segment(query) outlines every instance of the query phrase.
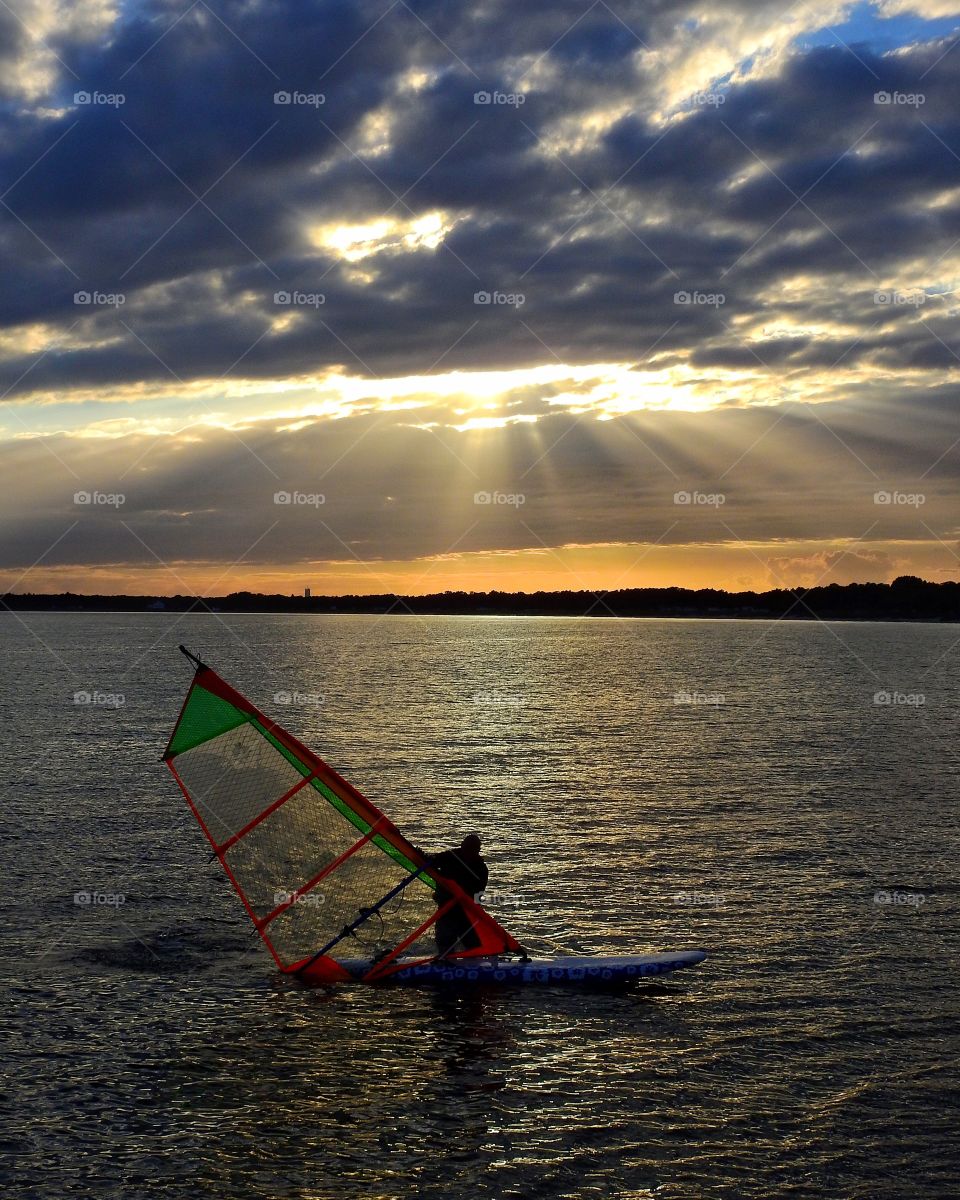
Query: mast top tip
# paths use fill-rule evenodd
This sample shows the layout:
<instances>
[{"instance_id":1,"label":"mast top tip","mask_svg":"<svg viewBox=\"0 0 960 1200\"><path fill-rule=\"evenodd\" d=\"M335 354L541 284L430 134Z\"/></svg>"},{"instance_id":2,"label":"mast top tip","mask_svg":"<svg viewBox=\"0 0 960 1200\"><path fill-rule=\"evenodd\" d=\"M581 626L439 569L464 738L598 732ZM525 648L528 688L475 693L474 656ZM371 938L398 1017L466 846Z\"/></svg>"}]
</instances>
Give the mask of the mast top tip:
<instances>
[{"instance_id":1,"label":"mast top tip","mask_svg":"<svg viewBox=\"0 0 960 1200\"><path fill-rule=\"evenodd\" d=\"M204 665L198 656L189 651L183 644L180 644L178 648L189 660L195 664L198 669Z\"/></svg>"}]
</instances>

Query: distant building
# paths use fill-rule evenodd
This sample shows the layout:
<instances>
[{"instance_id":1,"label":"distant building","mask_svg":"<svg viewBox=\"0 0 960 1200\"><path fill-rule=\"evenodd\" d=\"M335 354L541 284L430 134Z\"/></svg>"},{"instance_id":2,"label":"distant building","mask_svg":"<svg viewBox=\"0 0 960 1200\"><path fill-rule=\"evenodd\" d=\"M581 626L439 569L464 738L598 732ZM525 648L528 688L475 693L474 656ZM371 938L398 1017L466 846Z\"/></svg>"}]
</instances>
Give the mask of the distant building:
<instances>
[{"instance_id":1,"label":"distant building","mask_svg":"<svg viewBox=\"0 0 960 1200\"><path fill-rule=\"evenodd\" d=\"M304 599L311 599L311 587L304 587Z\"/></svg>"}]
</instances>

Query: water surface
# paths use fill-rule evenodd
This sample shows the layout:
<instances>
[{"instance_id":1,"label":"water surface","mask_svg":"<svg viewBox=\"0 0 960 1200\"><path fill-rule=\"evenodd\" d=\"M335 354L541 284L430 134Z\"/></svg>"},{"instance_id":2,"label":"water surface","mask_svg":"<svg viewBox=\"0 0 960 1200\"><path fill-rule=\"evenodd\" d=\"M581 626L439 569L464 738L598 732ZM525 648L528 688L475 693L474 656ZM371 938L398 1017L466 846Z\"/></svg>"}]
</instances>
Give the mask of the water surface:
<instances>
[{"instance_id":1,"label":"water surface","mask_svg":"<svg viewBox=\"0 0 960 1200\"><path fill-rule=\"evenodd\" d=\"M842 1197L954 1196L957 1184L958 720L957 627L924 625L542 619L6 613L0 620L5 668L0 696L4 929L2 979L4 1197L410 1198L415 1197ZM458 996L419 990L308 992L277 976L159 758L190 677L180 640L315 748L424 846L445 846L474 828L483 834L492 875L490 910L534 950L609 953L704 947L711 957L668 987L610 995L531 989ZM75 692L99 693L99 704L74 704Z\"/></svg>"}]
</instances>

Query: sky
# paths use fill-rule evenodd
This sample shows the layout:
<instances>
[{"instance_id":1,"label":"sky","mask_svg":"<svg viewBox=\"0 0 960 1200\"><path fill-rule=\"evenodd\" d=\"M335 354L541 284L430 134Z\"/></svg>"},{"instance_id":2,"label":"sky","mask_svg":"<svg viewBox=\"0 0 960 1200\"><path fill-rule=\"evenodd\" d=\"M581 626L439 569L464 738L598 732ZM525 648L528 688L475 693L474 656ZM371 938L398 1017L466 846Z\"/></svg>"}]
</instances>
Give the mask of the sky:
<instances>
[{"instance_id":1,"label":"sky","mask_svg":"<svg viewBox=\"0 0 960 1200\"><path fill-rule=\"evenodd\" d=\"M238 590L313 594L688 586L755 590L917 576L960 580L960 336L960 0L653 2L310 0L0 0L0 591L219 595Z\"/></svg>"}]
</instances>

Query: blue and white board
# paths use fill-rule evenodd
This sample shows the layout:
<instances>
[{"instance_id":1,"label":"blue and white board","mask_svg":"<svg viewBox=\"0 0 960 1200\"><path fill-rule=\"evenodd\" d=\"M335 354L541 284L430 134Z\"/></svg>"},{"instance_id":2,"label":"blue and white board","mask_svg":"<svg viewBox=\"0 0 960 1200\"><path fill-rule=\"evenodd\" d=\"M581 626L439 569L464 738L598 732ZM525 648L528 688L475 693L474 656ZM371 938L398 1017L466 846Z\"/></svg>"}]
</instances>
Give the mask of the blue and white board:
<instances>
[{"instance_id":1,"label":"blue and white board","mask_svg":"<svg viewBox=\"0 0 960 1200\"><path fill-rule=\"evenodd\" d=\"M487 984L500 985L592 985L653 979L699 963L707 957L703 950L632 956L568 956L524 961L480 958L469 960L432 961L393 972L382 981L386 984L441 985ZM372 966L368 960L347 960L341 964L359 979Z\"/></svg>"}]
</instances>

